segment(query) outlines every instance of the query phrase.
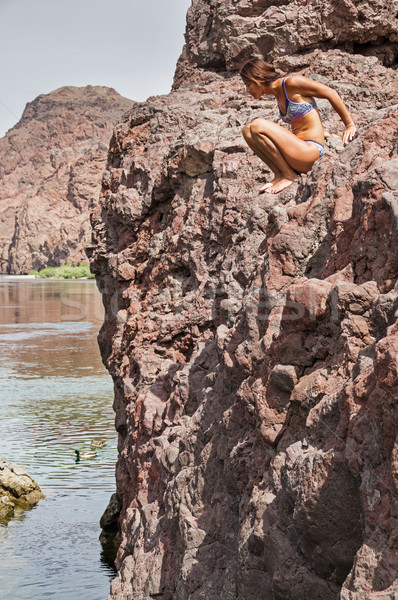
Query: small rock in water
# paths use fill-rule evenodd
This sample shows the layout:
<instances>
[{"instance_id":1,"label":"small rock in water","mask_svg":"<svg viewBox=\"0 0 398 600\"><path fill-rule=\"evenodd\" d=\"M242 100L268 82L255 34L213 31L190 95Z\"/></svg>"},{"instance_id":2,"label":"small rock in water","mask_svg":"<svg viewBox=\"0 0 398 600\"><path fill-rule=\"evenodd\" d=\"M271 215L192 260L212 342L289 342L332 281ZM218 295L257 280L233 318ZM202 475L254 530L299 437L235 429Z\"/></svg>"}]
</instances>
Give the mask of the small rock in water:
<instances>
[{"instance_id":1,"label":"small rock in water","mask_svg":"<svg viewBox=\"0 0 398 600\"><path fill-rule=\"evenodd\" d=\"M24 466L22 465L17 465L13 466L13 471L15 475L22 476L29 476Z\"/></svg>"},{"instance_id":2,"label":"small rock in water","mask_svg":"<svg viewBox=\"0 0 398 600\"><path fill-rule=\"evenodd\" d=\"M14 506L10 501L8 496L6 495L5 495L0 497L0 519L3 520L7 520L13 517L14 515Z\"/></svg>"},{"instance_id":3,"label":"small rock in water","mask_svg":"<svg viewBox=\"0 0 398 600\"><path fill-rule=\"evenodd\" d=\"M15 506L26 509L31 507L44 497L39 486L22 465L13 466L6 460L0 457L0 519L7 520L14 516L14 510Z\"/></svg>"}]
</instances>

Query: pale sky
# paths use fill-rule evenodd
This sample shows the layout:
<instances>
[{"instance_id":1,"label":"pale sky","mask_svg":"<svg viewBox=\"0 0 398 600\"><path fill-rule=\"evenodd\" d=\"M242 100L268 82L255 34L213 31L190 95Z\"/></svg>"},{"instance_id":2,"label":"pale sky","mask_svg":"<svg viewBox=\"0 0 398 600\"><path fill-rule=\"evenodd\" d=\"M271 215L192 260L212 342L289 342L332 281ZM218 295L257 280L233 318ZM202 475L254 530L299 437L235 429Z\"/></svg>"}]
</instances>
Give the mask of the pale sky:
<instances>
[{"instance_id":1,"label":"pale sky","mask_svg":"<svg viewBox=\"0 0 398 600\"><path fill-rule=\"evenodd\" d=\"M0 0L0 138L19 120L26 104L41 94L45 94L62 86L102 85L112 87L122 95L133 100L144 101L148 96L168 93L172 83L176 62L184 44L185 16L192 0Z\"/></svg>"}]
</instances>

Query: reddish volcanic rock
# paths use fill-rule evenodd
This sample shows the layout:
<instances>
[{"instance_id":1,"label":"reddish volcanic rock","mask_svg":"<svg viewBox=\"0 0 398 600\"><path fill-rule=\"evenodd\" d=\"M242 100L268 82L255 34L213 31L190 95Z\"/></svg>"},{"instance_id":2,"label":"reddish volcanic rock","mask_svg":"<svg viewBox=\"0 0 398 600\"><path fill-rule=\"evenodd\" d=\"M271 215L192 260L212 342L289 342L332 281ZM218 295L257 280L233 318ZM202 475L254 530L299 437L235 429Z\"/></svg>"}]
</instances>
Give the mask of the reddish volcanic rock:
<instances>
[{"instance_id":1,"label":"reddish volcanic rock","mask_svg":"<svg viewBox=\"0 0 398 600\"><path fill-rule=\"evenodd\" d=\"M223 68L220 52L239 54L235 41L216 28L220 14L232 4L194 1L188 17L187 47L176 74L185 68L186 82L172 93L135 106L127 120L116 128L103 181L100 203L93 212L92 266L103 294L107 314L99 338L103 357L115 381L116 427L119 433L119 457L116 474L118 499L121 503L121 543L117 558L118 575L111 586L111 599L215 600L356 600L398 598L397 343L398 278L396 217L398 209L397 147L398 107L394 106L398 75L375 57L325 47L302 55L281 55L280 64L331 84L340 91L360 128L356 139L344 149L340 139L342 128L327 102L319 102L323 120L331 132L325 157L305 176L277 196L256 193L268 171L245 146L240 128L251 119L266 114L276 120L279 116L272 100L247 101L238 78L215 70ZM395 23L386 21L393 4L380 4L378 26L376 9L367 4L349 6L353 17L342 22L331 5L314 2L302 7L302 15L320 14L320 20L306 23L314 46L321 38L328 22L345 42L365 44L374 35L393 39ZM276 48L285 34L277 16L298 9L297 3L270 7L270 2L240 2L229 13L252 23L265 12L274 18L267 31ZM257 38L246 35L243 42L256 50Z\"/></svg>"},{"instance_id":2,"label":"reddish volcanic rock","mask_svg":"<svg viewBox=\"0 0 398 600\"><path fill-rule=\"evenodd\" d=\"M24 273L47 266L56 266L70 261L75 264L86 260L85 248L90 236L89 213L98 197L100 175L106 163L106 155L113 127L134 103L109 88L88 86L84 88L65 87L37 98L27 105L20 121L0 141L0 238L1 242L0 273Z\"/></svg>"},{"instance_id":3,"label":"reddish volcanic rock","mask_svg":"<svg viewBox=\"0 0 398 600\"><path fill-rule=\"evenodd\" d=\"M296 0L252 0L207 0L193 0L187 15L186 44L177 65L175 87L199 81L207 71L220 70L237 71L243 62L257 53L275 61L288 55L303 55L315 49L320 49L324 52L331 49L340 49L348 52L378 57L386 66L395 65L398 52L397 0L383 0L356 2L349 0L300 1Z\"/></svg>"}]
</instances>

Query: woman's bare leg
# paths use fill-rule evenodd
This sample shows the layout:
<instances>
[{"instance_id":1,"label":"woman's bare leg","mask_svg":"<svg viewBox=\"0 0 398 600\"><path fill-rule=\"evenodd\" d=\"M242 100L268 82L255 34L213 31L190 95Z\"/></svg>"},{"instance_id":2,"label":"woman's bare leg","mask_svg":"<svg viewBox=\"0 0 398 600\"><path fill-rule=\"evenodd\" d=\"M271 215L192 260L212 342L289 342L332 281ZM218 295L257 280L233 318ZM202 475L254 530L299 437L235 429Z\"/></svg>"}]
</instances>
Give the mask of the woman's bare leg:
<instances>
[{"instance_id":1,"label":"woman's bare leg","mask_svg":"<svg viewBox=\"0 0 398 600\"><path fill-rule=\"evenodd\" d=\"M251 125L249 124L243 128L242 133L245 140L248 145L253 151L271 170L274 174L274 179L266 184L259 189L260 193L265 191L270 188L282 178L282 175L279 169L271 159L264 151L260 144L258 144L256 139L252 136L251 129Z\"/></svg>"},{"instance_id":2,"label":"woman's bare leg","mask_svg":"<svg viewBox=\"0 0 398 600\"><path fill-rule=\"evenodd\" d=\"M253 135L256 144L261 147L264 153L268 155L279 171L280 175L275 177L270 186L264 186L260 188L260 192L265 191L269 193L277 193L291 185L298 176L297 172L291 168L273 141L264 132L254 132Z\"/></svg>"},{"instance_id":3,"label":"woman's bare leg","mask_svg":"<svg viewBox=\"0 0 398 600\"><path fill-rule=\"evenodd\" d=\"M297 177L296 171L302 173L306 173L312 168L313 164L319 157L319 152L313 144L309 144L286 129L270 121L263 119L257 119L248 126L250 129L250 139L251 143L250 147L259 149L256 153L272 169L276 176L271 186L267 186L267 191L271 193L277 193L290 186ZM262 156L268 157L266 161ZM279 170L280 176L277 174ZM265 191L263 187L261 191Z\"/></svg>"}]
</instances>

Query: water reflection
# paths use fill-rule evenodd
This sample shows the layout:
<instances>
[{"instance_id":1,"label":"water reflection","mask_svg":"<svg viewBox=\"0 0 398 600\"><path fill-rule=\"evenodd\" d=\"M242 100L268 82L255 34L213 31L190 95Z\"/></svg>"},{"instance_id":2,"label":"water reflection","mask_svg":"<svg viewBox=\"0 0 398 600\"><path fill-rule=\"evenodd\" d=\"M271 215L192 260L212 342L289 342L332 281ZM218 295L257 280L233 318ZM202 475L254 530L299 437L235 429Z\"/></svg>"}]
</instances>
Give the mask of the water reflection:
<instances>
[{"instance_id":1,"label":"water reflection","mask_svg":"<svg viewBox=\"0 0 398 600\"><path fill-rule=\"evenodd\" d=\"M0 276L0 324L44 322L85 321L101 323L103 318L103 312L101 296L96 289L95 281L61 281L28 279L16 280Z\"/></svg>"},{"instance_id":2,"label":"water reflection","mask_svg":"<svg viewBox=\"0 0 398 600\"><path fill-rule=\"evenodd\" d=\"M21 513L5 527L0 527L0 598L39 600L49 597L60 599L81 598L96 600L108 597L109 579L113 573L106 561L101 561L101 548L98 541L100 517L114 488L114 466L117 452L112 409L112 383L102 364L96 342L96 336L103 317L101 299L94 282L17 281L0 278L0 350L2 358L0 369L0 455L14 464L24 464L43 489L47 497L29 512ZM89 449L92 438L108 441L93 460L76 463L74 449Z\"/></svg>"}]
</instances>

